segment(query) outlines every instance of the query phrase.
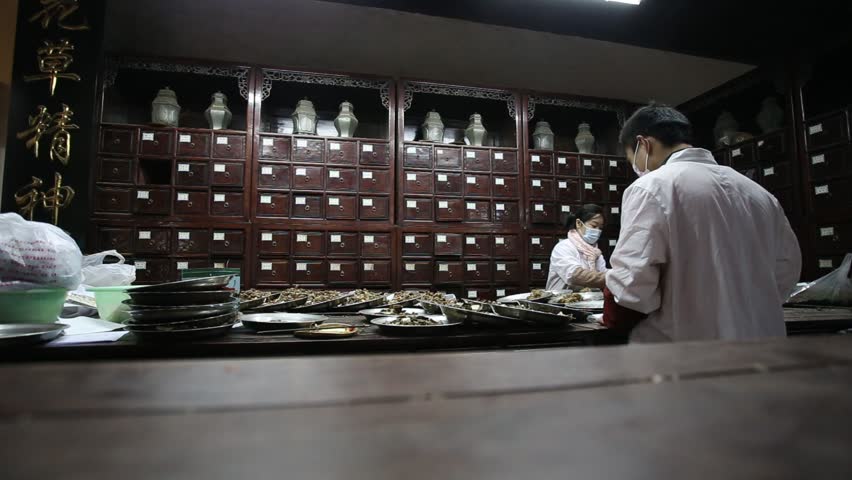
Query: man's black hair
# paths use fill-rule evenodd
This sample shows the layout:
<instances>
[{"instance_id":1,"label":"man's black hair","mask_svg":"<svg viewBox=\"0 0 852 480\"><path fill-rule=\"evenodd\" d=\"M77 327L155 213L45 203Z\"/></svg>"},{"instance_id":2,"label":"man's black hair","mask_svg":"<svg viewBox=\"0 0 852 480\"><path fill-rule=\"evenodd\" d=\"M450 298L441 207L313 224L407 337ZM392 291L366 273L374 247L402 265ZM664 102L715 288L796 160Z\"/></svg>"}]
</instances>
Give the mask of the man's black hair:
<instances>
[{"instance_id":1,"label":"man's black hair","mask_svg":"<svg viewBox=\"0 0 852 480\"><path fill-rule=\"evenodd\" d=\"M646 136L655 138L665 146L670 147L685 143L690 145L692 141L692 126L687 117L677 110L671 107L652 103L652 104L640 108L627 120L620 133L619 142L625 149L635 147L637 136Z\"/></svg>"}]
</instances>

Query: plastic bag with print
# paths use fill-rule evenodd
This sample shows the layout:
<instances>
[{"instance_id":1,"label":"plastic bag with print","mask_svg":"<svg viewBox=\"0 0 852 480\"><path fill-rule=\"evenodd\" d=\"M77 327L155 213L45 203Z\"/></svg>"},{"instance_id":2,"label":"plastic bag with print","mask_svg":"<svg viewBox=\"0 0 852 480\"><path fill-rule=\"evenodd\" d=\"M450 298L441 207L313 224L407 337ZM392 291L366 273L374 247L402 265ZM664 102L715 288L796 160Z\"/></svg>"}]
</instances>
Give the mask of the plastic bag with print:
<instances>
[{"instance_id":1,"label":"plastic bag with print","mask_svg":"<svg viewBox=\"0 0 852 480\"><path fill-rule=\"evenodd\" d=\"M80 284L82 253L74 240L60 228L46 223L28 221L14 213L0 214L0 290L12 290L51 287L74 289Z\"/></svg>"}]
</instances>

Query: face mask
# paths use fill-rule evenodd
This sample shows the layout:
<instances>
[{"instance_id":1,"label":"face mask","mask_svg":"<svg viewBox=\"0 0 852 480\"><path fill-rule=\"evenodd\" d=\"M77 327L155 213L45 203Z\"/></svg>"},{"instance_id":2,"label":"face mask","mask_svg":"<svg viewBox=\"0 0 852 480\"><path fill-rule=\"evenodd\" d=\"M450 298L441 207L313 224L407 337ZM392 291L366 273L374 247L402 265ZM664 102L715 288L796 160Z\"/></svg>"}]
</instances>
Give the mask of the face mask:
<instances>
[{"instance_id":1,"label":"face mask","mask_svg":"<svg viewBox=\"0 0 852 480\"><path fill-rule=\"evenodd\" d=\"M602 234L602 230L596 229L590 227L584 223L585 231L582 235L583 240L587 243L591 245L597 244Z\"/></svg>"},{"instance_id":2,"label":"face mask","mask_svg":"<svg viewBox=\"0 0 852 480\"><path fill-rule=\"evenodd\" d=\"M637 144L634 150L634 161L632 165L634 171L638 177L642 177L651 172L648 168L649 156L647 149L646 150L645 166L644 170L639 170L636 164L636 155L638 155L638 150L640 143L637 139Z\"/></svg>"}]
</instances>

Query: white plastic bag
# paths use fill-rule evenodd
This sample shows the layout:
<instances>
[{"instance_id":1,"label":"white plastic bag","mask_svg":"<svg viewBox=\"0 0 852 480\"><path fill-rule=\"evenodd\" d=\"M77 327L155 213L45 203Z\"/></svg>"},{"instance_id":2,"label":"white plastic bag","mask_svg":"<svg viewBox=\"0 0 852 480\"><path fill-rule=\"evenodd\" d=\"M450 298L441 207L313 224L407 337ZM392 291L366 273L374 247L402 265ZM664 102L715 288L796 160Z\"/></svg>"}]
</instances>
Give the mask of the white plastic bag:
<instances>
[{"instance_id":1,"label":"white plastic bag","mask_svg":"<svg viewBox=\"0 0 852 480\"><path fill-rule=\"evenodd\" d=\"M14 213L0 214L0 289L23 289L45 287L55 287L73 290L80 284L82 253L74 240L58 227L45 223L28 221Z\"/></svg>"},{"instance_id":2,"label":"white plastic bag","mask_svg":"<svg viewBox=\"0 0 852 480\"><path fill-rule=\"evenodd\" d=\"M791 304L805 304L839 306L852 306L852 254L847 254L839 268L819 279L796 289L787 302Z\"/></svg>"},{"instance_id":3,"label":"white plastic bag","mask_svg":"<svg viewBox=\"0 0 852 480\"><path fill-rule=\"evenodd\" d=\"M124 265L125 258L115 250L110 250L91 255L85 256L83 260L82 279L82 284L86 286L93 287L124 286L132 284L135 279L135 267L131 265ZM104 260L111 256L117 257L119 259L118 263L105 264Z\"/></svg>"}]
</instances>

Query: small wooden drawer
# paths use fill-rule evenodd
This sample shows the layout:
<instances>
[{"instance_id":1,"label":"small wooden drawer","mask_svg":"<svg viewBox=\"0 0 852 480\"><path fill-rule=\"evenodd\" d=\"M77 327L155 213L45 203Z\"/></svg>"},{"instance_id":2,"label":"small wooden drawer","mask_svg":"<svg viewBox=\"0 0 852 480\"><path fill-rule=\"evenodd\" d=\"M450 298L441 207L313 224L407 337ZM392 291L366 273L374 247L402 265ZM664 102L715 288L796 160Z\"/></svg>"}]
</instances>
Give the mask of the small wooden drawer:
<instances>
[{"instance_id":1,"label":"small wooden drawer","mask_svg":"<svg viewBox=\"0 0 852 480\"><path fill-rule=\"evenodd\" d=\"M491 161L489 151L470 148L464 148L464 158L463 162L465 171L470 172L478 171L483 172L488 172L491 168Z\"/></svg>"},{"instance_id":2,"label":"small wooden drawer","mask_svg":"<svg viewBox=\"0 0 852 480\"><path fill-rule=\"evenodd\" d=\"M176 247L175 252L179 254L205 254L209 253L210 240L211 238L208 229L199 229L177 228L174 232L173 236Z\"/></svg>"},{"instance_id":3,"label":"small wooden drawer","mask_svg":"<svg viewBox=\"0 0 852 480\"><path fill-rule=\"evenodd\" d=\"M341 256L345 257L350 256L357 256L359 249L359 236L357 233L331 232L328 235L328 256Z\"/></svg>"},{"instance_id":4,"label":"small wooden drawer","mask_svg":"<svg viewBox=\"0 0 852 480\"><path fill-rule=\"evenodd\" d=\"M541 224L554 224L558 222L558 217L555 211L555 205L551 202L532 201L530 205L530 219L532 223Z\"/></svg>"},{"instance_id":5,"label":"small wooden drawer","mask_svg":"<svg viewBox=\"0 0 852 480\"><path fill-rule=\"evenodd\" d=\"M815 230L815 241L814 245L818 251L833 251L842 253L846 253L852 243L852 224L834 224L819 224Z\"/></svg>"},{"instance_id":6,"label":"small wooden drawer","mask_svg":"<svg viewBox=\"0 0 852 480\"><path fill-rule=\"evenodd\" d=\"M731 163L733 168L738 169L748 168L756 163L755 145L751 143L745 143L735 147L730 150Z\"/></svg>"},{"instance_id":7,"label":"small wooden drawer","mask_svg":"<svg viewBox=\"0 0 852 480\"><path fill-rule=\"evenodd\" d=\"M435 261L435 268L436 268L434 281L437 287L443 284L452 284L456 283L461 284L464 280L464 264L460 261Z\"/></svg>"},{"instance_id":8,"label":"small wooden drawer","mask_svg":"<svg viewBox=\"0 0 852 480\"><path fill-rule=\"evenodd\" d=\"M579 160L581 171L583 177L604 177L605 173L604 160L599 158L590 158L581 156Z\"/></svg>"},{"instance_id":9,"label":"small wooden drawer","mask_svg":"<svg viewBox=\"0 0 852 480\"><path fill-rule=\"evenodd\" d=\"M792 168L791 163L777 163L773 165L765 165L760 167L761 173L761 184L766 188L770 190L792 186Z\"/></svg>"},{"instance_id":10,"label":"small wooden drawer","mask_svg":"<svg viewBox=\"0 0 852 480\"><path fill-rule=\"evenodd\" d=\"M403 203L403 219L407 221L430 221L434 219L433 205L433 201L431 197L427 198L421 198L405 197Z\"/></svg>"},{"instance_id":11,"label":"small wooden drawer","mask_svg":"<svg viewBox=\"0 0 852 480\"><path fill-rule=\"evenodd\" d=\"M810 151L840 144L848 143L850 138L849 129L846 112L841 112L823 118L820 120L812 121L807 123L805 132L807 141L807 146Z\"/></svg>"},{"instance_id":12,"label":"small wooden drawer","mask_svg":"<svg viewBox=\"0 0 852 480\"><path fill-rule=\"evenodd\" d=\"M326 234L321 232L293 232L294 240L293 254L297 256L321 256L325 254L326 248L325 242L326 238Z\"/></svg>"},{"instance_id":13,"label":"small wooden drawer","mask_svg":"<svg viewBox=\"0 0 852 480\"><path fill-rule=\"evenodd\" d=\"M464 244L463 253L465 257L491 257L491 239L489 235L485 234L466 234L464 237Z\"/></svg>"},{"instance_id":14,"label":"small wooden drawer","mask_svg":"<svg viewBox=\"0 0 852 480\"><path fill-rule=\"evenodd\" d=\"M324 190L324 185L325 171L324 167L318 166L306 166L294 165L292 168L292 188L295 190Z\"/></svg>"},{"instance_id":15,"label":"small wooden drawer","mask_svg":"<svg viewBox=\"0 0 852 480\"><path fill-rule=\"evenodd\" d=\"M432 152L432 146L410 145L405 145L404 150L403 165L407 168L417 168L430 169L433 167Z\"/></svg>"},{"instance_id":16,"label":"small wooden drawer","mask_svg":"<svg viewBox=\"0 0 852 480\"><path fill-rule=\"evenodd\" d=\"M436 204L435 217L437 221L445 221L461 222L465 217L465 203L462 199L442 198L435 199Z\"/></svg>"},{"instance_id":17,"label":"small wooden drawer","mask_svg":"<svg viewBox=\"0 0 852 480\"><path fill-rule=\"evenodd\" d=\"M812 183L811 192L815 212L825 212L852 208L852 178L846 178Z\"/></svg>"},{"instance_id":18,"label":"small wooden drawer","mask_svg":"<svg viewBox=\"0 0 852 480\"><path fill-rule=\"evenodd\" d=\"M554 197L554 183L553 179L547 178L534 177L530 179L530 199L552 200Z\"/></svg>"},{"instance_id":19,"label":"small wooden drawer","mask_svg":"<svg viewBox=\"0 0 852 480\"><path fill-rule=\"evenodd\" d=\"M260 149L259 158L264 160L275 161L289 161L291 152L291 141L289 137L271 137L261 135L260 140Z\"/></svg>"},{"instance_id":20,"label":"small wooden drawer","mask_svg":"<svg viewBox=\"0 0 852 480\"><path fill-rule=\"evenodd\" d=\"M433 271L434 269L432 261L419 261L402 259L401 264L402 270L401 275L403 284L431 284L433 279Z\"/></svg>"},{"instance_id":21,"label":"small wooden drawer","mask_svg":"<svg viewBox=\"0 0 852 480\"><path fill-rule=\"evenodd\" d=\"M463 253L463 238L461 234L439 233L434 233L434 250L436 256L461 256Z\"/></svg>"},{"instance_id":22,"label":"small wooden drawer","mask_svg":"<svg viewBox=\"0 0 852 480\"><path fill-rule=\"evenodd\" d=\"M495 223L519 223L520 219L520 209L519 202L513 201L495 200L493 203L493 208L492 217Z\"/></svg>"},{"instance_id":23,"label":"small wooden drawer","mask_svg":"<svg viewBox=\"0 0 852 480\"><path fill-rule=\"evenodd\" d=\"M136 269L136 284L158 283L170 281L172 277L171 268L171 260L167 258L137 258L132 262Z\"/></svg>"},{"instance_id":24,"label":"small wooden drawer","mask_svg":"<svg viewBox=\"0 0 852 480\"><path fill-rule=\"evenodd\" d=\"M362 142L360 150L360 161L361 165L389 166L391 164L390 159L390 150L387 144L381 143L372 143Z\"/></svg>"},{"instance_id":25,"label":"small wooden drawer","mask_svg":"<svg viewBox=\"0 0 852 480\"><path fill-rule=\"evenodd\" d=\"M297 138L293 140L294 144L292 161L299 163L323 163L323 155L325 146L323 140L316 139Z\"/></svg>"},{"instance_id":26,"label":"small wooden drawer","mask_svg":"<svg viewBox=\"0 0 852 480\"><path fill-rule=\"evenodd\" d=\"M814 266L818 272L818 276L824 276L840 267L844 258L844 254L826 254L818 253L815 257L815 264Z\"/></svg>"},{"instance_id":27,"label":"small wooden drawer","mask_svg":"<svg viewBox=\"0 0 852 480\"><path fill-rule=\"evenodd\" d=\"M293 218L318 219L324 218L323 198L322 194L312 195L297 193L292 193L292 203L290 209L292 219Z\"/></svg>"},{"instance_id":28,"label":"small wooden drawer","mask_svg":"<svg viewBox=\"0 0 852 480\"><path fill-rule=\"evenodd\" d=\"M211 178L210 182L211 186L219 186L238 187L243 186L245 165L242 163L233 163L213 162L211 170Z\"/></svg>"},{"instance_id":29,"label":"small wooden drawer","mask_svg":"<svg viewBox=\"0 0 852 480\"><path fill-rule=\"evenodd\" d=\"M360 196L359 209L359 220L386 220L389 218L390 206L390 202L389 197L384 197L364 196Z\"/></svg>"},{"instance_id":30,"label":"small wooden drawer","mask_svg":"<svg viewBox=\"0 0 852 480\"><path fill-rule=\"evenodd\" d=\"M434 252L434 245L432 235L427 233L402 233L402 248L403 256L431 256Z\"/></svg>"},{"instance_id":31,"label":"small wooden drawer","mask_svg":"<svg viewBox=\"0 0 852 480\"><path fill-rule=\"evenodd\" d=\"M210 196L207 191L194 191L176 190L174 200L174 211L175 215L207 215L209 211Z\"/></svg>"},{"instance_id":32,"label":"small wooden drawer","mask_svg":"<svg viewBox=\"0 0 852 480\"><path fill-rule=\"evenodd\" d=\"M208 268L209 264L207 259L196 259L178 258L174 260L174 275L177 279L181 277L181 272L191 269Z\"/></svg>"},{"instance_id":33,"label":"small wooden drawer","mask_svg":"<svg viewBox=\"0 0 852 480\"><path fill-rule=\"evenodd\" d=\"M290 195L285 193L265 192L258 192L256 210L258 216L289 217L290 208Z\"/></svg>"},{"instance_id":34,"label":"small wooden drawer","mask_svg":"<svg viewBox=\"0 0 852 480\"><path fill-rule=\"evenodd\" d=\"M553 155L549 153L531 153L529 157L530 167L530 174L553 174Z\"/></svg>"},{"instance_id":35,"label":"small wooden drawer","mask_svg":"<svg viewBox=\"0 0 852 480\"><path fill-rule=\"evenodd\" d=\"M357 216L357 199L355 195L326 194L326 219L337 220L355 220Z\"/></svg>"},{"instance_id":36,"label":"small wooden drawer","mask_svg":"<svg viewBox=\"0 0 852 480\"><path fill-rule=\"evenodd\" d=\"M563 203L557 203L556 207L557 211L558 219L557 224L561 225L565 225L569 215L579 210L580 206L579 204L573 204L567 203L561 202Z\"/></svg>"},{"instance_id":37,"label":"small wooden drawer","mask_svg":"<svg viewBox=\"0 0 852 480\"><path fill-rule=\"evenodd\" d=\"M139 154L147 156L170 156L173 152L173 143L174 139L172 131L156 131L143 129L141 132L141 139L139 147Z\"/></svg>"},{"instance_id":38,"label":"small wooden drawer","mask_svg":"<svg viewBox=\"0 0 852 480\"><path fill-rule=\"evenodd\" d=\"M214 191L210 194L212 198L210 211L212 216L226 216L235 217L244 215L244 196L243 192L230 192Z\"/></svg>"},{"instance_id":39,"label":"small wooden drawer","mask_svg":"<svg viewBox=\"0 0 852 480\"><path fill-rule=\"evenodd\" d=\"M435 146L435 169L460 170L461 168L461 157L462 153L460 148L451 147Z\"/></svg>"},{"instance_id":40,"label":"small wooden drawer","mask_svg":"<svg viewBox=\"0 0 852 480\"><path fill-rule=\"evenodd\" d=\"M260 285L285 285L289 284L290 270L290 262L286 259L260 258L258 262L256 273L256 283Z\"/></svg>"},{"instance_id":41,"label":"small wooden drawer","mask_svg":"<svg viewBox=\"0 0 852 480\"><path fill-rule=\"evenodd\" d=\"M369 284L387 285L391 283L391 262L388 260L374 260L365 260L360 263L361 273L361 279L362 283Z\"/></svg>"},{"instance_id":42,"label":"small wooden drawer","mask_svg":"<svg viewBox=\"0 0 852 480\"><path fill-rule=\"evenodd\" d=\"M186 157L205 158L210 157L211 151L211 135L207 133L201 133L178 131L177 154L178 157Z\"/></svg>"},{"instance_id":43,"label":"small wooden drawer","mask_svg":"<svg viewBox=\"0 0 852 480\"><path fill-rule=\"evenodd\" d=\"M215 255L231 255L240 256L244 253L245 247L245 233L241 230L231 230L213 229L211 235L211 253Z\"/></svg>"},{"instance_id":44,"label":"small wooden drawer","mask_svg":"<svg viewBox=\"0 0 852 480\"><path fill-rule=\"evenodd\" d=\"M522 279L522 274L520 262L514 261L497 260L494 262L493 275L494 281L498 283L519 283Z\"/></svg>"},{"instance_id":45,"label":"small wooden drawer","mask_svg":"<svg viewBox=\"0 0 852 480\"><path fill-rule=\"evenodd\" d=\"M327 164L344 165L356 165L358 161L358 157L357 142L353 141L335 141L329 140L327 144L326 158Z\"/></svg>"},{"instance_id":46,"label":"small wooden drawer","mask_svg":"<svg viewBox=\"0 0 852 480\"><path fill-rule=\"evenodd\" d=\"M121 155L133 155L136 151L136 129L130 128L115 128L107 127L101 129L100 142L99 151L103 153Z\"/></svg>"},{"instance_id":47,"label":"small wooden drawer","mask_svg":"<svg viewBox=\"0 0 852 480\"><path fill-rule=\"evenodd\" d=\"M292 283L296 285L319 285L327 283L328 273L328 263L323 260L307 260L295 259L291 261L292 269Z\"/></svg>"},{"instance_id":48,"label":"small wooden drawer","mask_svg":"<svg viewBox=\"0 0 852 480\"><path fill-rule=\"evenodd\" d=\"M541 282L546 281L548 276L549 270L549 262L540 260L534 260L530 262L529 277L530 281L537 282Z\"/></svg>"},{"instance_id":49,"label":"small wooden drawer","mask_svg":"<svg viewBox=\"0 0 852 480\"><path fill-rule=\"evenodd\" d=\"M206 162L191 162L178 160L175 165L175 184L179 186L208 186L208 167L210 165Z\"/></svg>"},{"instance_id":50,"label":"small wooden drawer","mask_svg":"<svg viewBox=\"0 0 852 480\"><path fill-rule=\"evenodd\" d=\"M133 231L131 228L111 227L99 227L98 232L98 251L115 250L121 253L129 253L133 251Z\"/></svg>"},{"instance_id":51,"label":"small wooden drawer","mask_svg":"<svg viewBox=\"0 0 852 480\"><path fill-rule=\"evenodd\" d=\"M212 149L212 157L226 159L246 159L246 139L245 135L227 134L223 134L213 133L214 141Z\"/></svg>"},{"instance_id":52,"label":"small wooden drawer","mask_svg":"<svg viewBox=\"0 0 852 480\"><path fill-rule=\"evenodd\" d=\"M246 282L246 270L243 263L242 259L236 259L232 258L228 259L218 258L213 258L211 264L212 262L212 268L217 269L231 268L240 270L241 280L241 285L244 285Z\"/></svg>"},{"instance_id":53,"label":"small wooden drawer","mask_svg":"<svg viewBox=\"0 0 852 480\"><path fill-rule=\"evenodd\" d=\"M529 255L535 257L543 257L550 258L553 249L557 243L555 237L548 235L531 234L529 237Z\"/></svg>"},{"instance_id":54,"label":"small wooden drawer","mask_svg":"<svg viewBox=\"0 0 852 480\"><path fill-rule=\"evenodd\" d=\"M170 189L136 189L133 212L137 214L148 215L168 215L171 210Z\"/></svg>"},{"instance_id":55,"label":"small wooden drawer","mask_svg":"<svg viewBox=\"0 0 852 480\"><path fill-rule=\"evenodd\" d=\"M98 181L102 182L121 183L133 184L133 161L129 159L123 159L101 158L99 164L100 164Z\"/></svg>"},{"instance_id":56,"label":"small wooden drawer","mask_svg":"<svg viewBox=\"0 0 852 480\"><path fill-rule=\"evenodd\" d=\"M329 191L352 192L356 192L358 187L357 172L356 168L341 168L331 166L327 167L326 184L326 190Z\"/></svg>"},{"instance_id":57,"label":"small wooden drawer","mask_svg":"<svg viewBox=\"0 0 852 480\"><path fill-rule=\"evenodd\" d=\"M493 252L494 256L499 257L519 258L522 253L522 247L520 237L517 235L510 235L496 234L493 238L494 249Z\"/></svg>"},{"instance_id":58,"label":"small wooden drawer","mask_svg":"<svg viewBox=\"0 0 852 480\"><path fill-rule=\"evenodd\" d=\"M443 195L461 195L463 191L463 185L462 174L458 173L441 172L437 172L434 174L435 180L434 186L436 194Z\"/></svg>"},{"instance_id":59,"label":"small wooden drawer","mask_svg":"<svg viewBox=\"0 0 852 480\"><path fill-rule=\"evenodd\" d=\"M604 202L606 195L606 188L603 182L588 181L584 180L581 183L583 201L587 203Z\"/></svg>"},{"instance_id":60,"label":"small wooden drawer","mask_svg":"<svg viewBox=\"0 0 852 480\"><path fill-rule=\"evenodd\" d=\"M564 178L560 178L556 180L556 198L563 202L580 202L582 198L582 193L580 187L580 181L576 179Z\"/></svg>"},{"instance_id":61,"label":"small wooden drawer","mask_svg":"<svg viewBox=\"0 0 852 480\"><path fill-rule=\"evenodd\" d=\"M291 182L290 175L291 169L290 165L269 163L258 163L258 169L257 184L258 188L286 189L290 189Z\"/></svg>"},{"instance_id":62,"label":"small wooden drawer","mask_svg":"<svg viewBox=\"0 0 852 480\"><path fill-rule=\"evenodd\" d=\"M328 284L340 284L351 285L357 283L359 269L358 264L360 262L349 260L329 260Z\"/></svg>"},{"instance_id":63,"label":"small wooden drawer","mask_svg":"<svg viewBox=\"0 0 852 480\"><path fill-rule=\"evenodd\" d=\"M561 176L566 176L577 177L580 173L579 160L576 154L558 153L556 155L556 175Z\"/></svg>"},{"instance_id":64,"label":"small wooden drawer","mask_svg":"<svg viewBox=\"0 0 852 480\"><path fill-rule=\"evenodd\" d=\"M485 200L465 199L464 217L465 221L478 222L487 222L491 221L491 206L490 201Z\"/></svg>"},{"instance_id":65,"label":"small wooden drawer","mask_svg":"<svg viewBox=\"0 0 852 480\"><path fill-rule=\"evenodd\" d=\"M852 175L852 147L844 146L845 147L830 150L817 154L811 154L809 158L811 177L812 181L818 181L833 178Z\"/></svg>"},{"instance_id":66,"label":"small wooden drawer","mask_svg":"<svg viewBox=\"0 0 852 480\"><path fill-rule=\"evenodd\" d=\"M621 213L621 206L610 206L606 211L606 215L605 215L607 223L613 225L620 225Z\"/></svg>"},{"instance_id":67,"label":"small wooden drawer","mask_svg":"<svg viewBox=\"0 0 852 480\"><path fill-rule=\"evenodd\" d=\"M360 170L359 191L361 193L389 193L392 187L392 181L389 169L388 170L362 169Z\"/></svg>"},{"instance_id":68,"label":"small wooden drawer","mask_svg":"<svg viewBox=\"0 0 852 480\"><path fill-rule=\"evenodd\" d=\"M786 135L784 131L780 131L766 136L760 139L756 143L757 153L758 159L761 164L772 164L781 161L786 161L785 154L787 150Z\"/></svg>"},{"instance_id":69,"label":"small wooden drawer","mask_svg":"<svg viewBox=\"0 0 852 480\"><path fill-rule=\"evenodd\" d=\"M519 169L517 153L516 151L492 151L492 171L495 173L518 173Z\"/></svg>"},{"instance_id":70,"label":"small wooden drawer","mask_svg":"<svg viewBox=\"0 0 852 480\"><path fill-rule=\"evenodd\" d=\"M522 291L519 287L515 287L500 285L495 288L495 295L496 299L498 299L522 293Z\"/></svg>"},{"instance_id":71,"label":"small wooden drawer","mask_svg":"<svg viewBox=\"0 0 852 480\"><path fill-rule=\"evenodd\" d=\"M471 196L488 197L491 193L491 176L487 174L477 174L465 173L464 195Z\"/></svg>"},{"instance_id":72,"label":"small wooden drawer","mask_svg":"<svg viewBox=\"0 0 852 480\"><path fill-rule=\"evenodd\" d=\"M492 301L496 299L495 295L494 290L488 287L475 287L471 288L465 288L462 293L462 296L466 299L472 300L487 301Z\"/></svg>"},{"instance_id":73,"label":"small wooden drawer","mask_svg":"<svg viewBox=\"0 0 852 480\"><path fill-rule=\"evenodd\" d=\"M492 178L492 195L496 198L518 198L520 193L519 192L518 177L512 176L494 175Z\"/></svg>"},{"instance_id":74,"label":"small wooden drawer","mask_svg":"<svg viewBox=\"0 0 852 480\"><path fill-rule=\"evenodd\" d=\"M631 167L627 160L623 159L607 159L606 161L607 177L614 179L628 179L630 175Z\"/></svg>"},{"instance_id":75,"label":"small wooden drawer","mask_svg":"<svg viewBox=\"0 0 852 480\"><path fill-rule=\"evenodd\" d=\"M159 228L138 227L136 233L134 240L134 253L155 254L161 254L166 255L171 253L171 233L169 229Z\"/></svg>"},{"instance_id":76,"label":"small wooden drawer","mask_svg":"<svg viewBox=\"0 0 852 480\"><path fill-rule=\"evenodd\" d=\"M429 194L433 193L433 176L432 172L406 171L404 175L403 189L404 193L411 194Z\"/></svg>"},{"instance_id":77,"label":"small wooden drawer","mask_svg":"<svg viewBox=\"0 0 852 480\"><path fill-rule=\"evenodd\" d=\"M274 230L260 230L258 233L258 253L261 255L286 255L290 253L290 234L288 231Z\"/></svg>"},{"instance_id":78,"label":"small wooden drawer","mask_svg":"<svg viewBox=\"0 0 852 480\"><path fill-rule=\"evenodd\" d=\"M607 201L610 203L616 203L620 204L625 190L628 187L625 185L611 183L607 185Z\"/></svg>"},{"instance_id":79,"label":"small wooden drawer","mask_svg":"<svg viewBox=\"0 0 852 480\"><path fill-rule=\"evenodd\" d=\"M487 261L464 261L464 278L465 282L472 282L479 283L491 281L491 262Z\"/></svg>"},{"instance_id":80,"label":"small wooden drawer","mask_svg":"<svg viewBox=\"0 0 852 480\"><path fill-rule=\"evenodd\" d=\"M360 236L362 240L360 250L363 257L391 257L391 234L387 233L364 233Z\"/></svg>"}]
</instances>

